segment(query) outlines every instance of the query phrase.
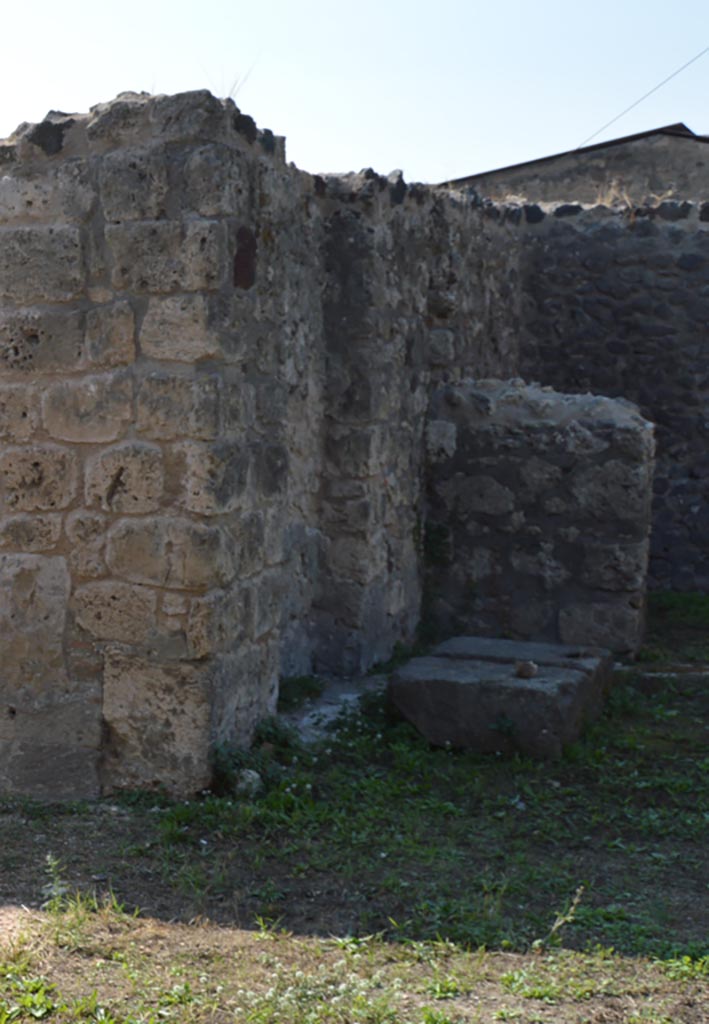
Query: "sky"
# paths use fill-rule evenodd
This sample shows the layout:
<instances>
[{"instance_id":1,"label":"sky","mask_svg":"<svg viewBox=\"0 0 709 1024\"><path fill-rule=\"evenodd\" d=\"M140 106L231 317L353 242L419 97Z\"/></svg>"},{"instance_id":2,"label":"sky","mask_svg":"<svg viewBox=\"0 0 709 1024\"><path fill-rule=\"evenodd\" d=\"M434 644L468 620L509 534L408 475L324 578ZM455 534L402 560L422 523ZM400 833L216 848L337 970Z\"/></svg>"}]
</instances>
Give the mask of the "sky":
<instances>
[{"instance_id":1,"label":"sky","mask_svg":"<svg viewBox=\"0 0 709 1024\"><path fill-rule=\"evenodd\" d=\"M262 127L287 137L287 158L310 172L341 172L371 167L384 174L402 168L407 181L442 181L577 148L585 139L709 45L709 5L706 0L496 0L356 0L352 3L317 0L98 0L27 0L3 7L0 71L0 138L9 135L21 121L40 121L49 110L82 111L125 90L170 93L205 88L220 96L229 96ZM709 52L592 141L596 142L683 121L696 133L709 134Z\"/></svg>"}]
</instances>

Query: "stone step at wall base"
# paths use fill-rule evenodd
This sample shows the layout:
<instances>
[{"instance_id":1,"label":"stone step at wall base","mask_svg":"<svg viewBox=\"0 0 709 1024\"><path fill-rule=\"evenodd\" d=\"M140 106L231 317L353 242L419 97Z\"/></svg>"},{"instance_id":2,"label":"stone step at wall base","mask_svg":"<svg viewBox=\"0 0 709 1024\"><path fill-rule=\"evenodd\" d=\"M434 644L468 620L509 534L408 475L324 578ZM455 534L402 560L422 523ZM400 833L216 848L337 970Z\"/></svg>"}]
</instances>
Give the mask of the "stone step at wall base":
<instances>
[{"instance_id":1,"label":"stone step at wall base","mask_svg":"<svg viewBox=\"0 0 709 1024\"><path fill-rule=\"evenodd\" d=\"M540 759L559 759L565 746L577 740L586 724L599 715L611 676L612 658L607 651L472 637L458 637L441 644L430 656L414 659L394 673L389 681L388 696L392 704L431 744L471 750L481 753L520 753Z\"/></svg>"}]
</instances>

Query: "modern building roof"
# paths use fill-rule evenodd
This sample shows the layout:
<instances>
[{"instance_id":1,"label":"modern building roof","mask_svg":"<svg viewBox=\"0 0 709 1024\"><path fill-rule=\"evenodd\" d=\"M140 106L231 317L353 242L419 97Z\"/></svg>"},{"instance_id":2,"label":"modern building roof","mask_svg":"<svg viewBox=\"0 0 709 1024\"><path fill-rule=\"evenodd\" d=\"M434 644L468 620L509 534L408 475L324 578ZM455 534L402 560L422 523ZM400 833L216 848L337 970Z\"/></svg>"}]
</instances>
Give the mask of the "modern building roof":
<instances>
[{"instance_id":1,"label":"modern building roof","mask_svg":"<svg viewBox=\"0 0 709 1024\"><path fill-rule=\"evenodd\" d=\"M568 156L596 151L613 147L660 135L665 135L684 138L701 143L709 143L709 135L699 135L695 133L682 122L673 124L571 150L502 167L442 182L440 186L451 186L463 184L477 178L511 171L534 165L546 163Z\"/></svg>"}]
</instances>

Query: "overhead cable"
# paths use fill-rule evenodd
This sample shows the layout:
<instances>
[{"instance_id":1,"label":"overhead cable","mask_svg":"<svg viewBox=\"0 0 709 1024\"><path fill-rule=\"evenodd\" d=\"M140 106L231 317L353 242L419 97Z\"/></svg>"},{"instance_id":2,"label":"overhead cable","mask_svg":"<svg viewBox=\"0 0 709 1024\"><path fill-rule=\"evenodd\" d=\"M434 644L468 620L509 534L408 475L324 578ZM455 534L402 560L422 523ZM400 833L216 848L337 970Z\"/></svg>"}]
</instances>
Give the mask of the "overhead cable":
<instances>
[{"instance_id":1,"label":"overhead cable","mask_svg":"<svg viewBox=\"0 0 709 1024\"><path fill-rule=\"evenodd\" d=\"M600 128L576 147L578 149L584 146L599 135L606 129L619 120L651 95L657 91L668 82L709 51L709 45L699 53L676 70L615 117Z\"/></svg>"}]
</instances>

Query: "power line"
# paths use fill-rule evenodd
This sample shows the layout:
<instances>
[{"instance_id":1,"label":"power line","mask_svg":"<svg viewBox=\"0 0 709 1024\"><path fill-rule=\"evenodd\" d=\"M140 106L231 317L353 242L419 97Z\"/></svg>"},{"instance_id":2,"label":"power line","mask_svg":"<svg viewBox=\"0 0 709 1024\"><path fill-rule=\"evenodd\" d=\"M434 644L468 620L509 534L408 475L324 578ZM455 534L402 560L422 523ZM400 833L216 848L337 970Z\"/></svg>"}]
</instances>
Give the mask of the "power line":
<instances>
[{"instance_id":1,"label":"power line","mask_svg":"<svg viewBox=\"0 0 709 1024\"><path fill-rule=\"evenodd\" d=\"M619 114L600 128L585 140L579 144L577 148L581 148L604 131L607 128L619 120L629 112L685 69L700 58L709 51L709 46L708 46L690 60L684 64Z\"/></svg>"}]
</instances>

